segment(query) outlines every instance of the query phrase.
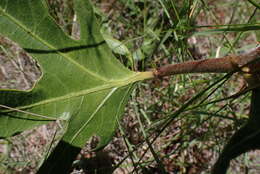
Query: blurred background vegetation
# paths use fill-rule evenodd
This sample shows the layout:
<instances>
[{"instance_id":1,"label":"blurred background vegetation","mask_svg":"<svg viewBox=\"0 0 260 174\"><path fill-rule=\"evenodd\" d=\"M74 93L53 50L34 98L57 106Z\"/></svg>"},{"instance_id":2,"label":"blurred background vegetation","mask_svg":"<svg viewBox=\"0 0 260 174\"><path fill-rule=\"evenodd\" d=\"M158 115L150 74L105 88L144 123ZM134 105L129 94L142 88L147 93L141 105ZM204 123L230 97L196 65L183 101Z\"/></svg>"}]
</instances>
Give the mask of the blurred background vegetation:
<instances>
[{"instance_id":1,"label":"blurred background vegetation","mask_svg":"<svg viewBox=\"0 0 260 174\"><path fill-rule=\"evenodd\" d=\"M96 173L143 173L204 174L209 173L211 168L228 139L248 118L250 92L237 98L225 99L239 91L245 86L244 79L235 73L232 77L221 74L187 74L146 81L138 83L125 110L125 115L112 141L104 150L97 152L91 152L97 141L95 137L89 141L76 160L71 173L91 174ZM259 22L260 16L259 5L253 0L181 0L91 0L94 6L96 15L100 22L101 32L117 58L126 66L133 71L146 71L161 66L185 61L219 57L231 54L240 54L256 47L260 39ZM57 124L49 124L14 137L14 142L3 142L0 146L0 170L11 173L34 173L39 159L44 153L55 136ZM0 56L12 58L13 63L7 60L1 62L0 81L1 87L27 89L38 76L39 78L39 73L34 62L28 58L20 49L5 38L0 37ZM51 14L64 31L76 39L79 35L79 31L74 14L72 0L48 0ZM255 151L243 155L232 161L229 173L245 173L256 174L260 173L260 151ZM18 76L19 66L23 67L22 72L23 76ZM12 69L14 73L5 73L7 68Z\"/></svg>"}]
</instances>

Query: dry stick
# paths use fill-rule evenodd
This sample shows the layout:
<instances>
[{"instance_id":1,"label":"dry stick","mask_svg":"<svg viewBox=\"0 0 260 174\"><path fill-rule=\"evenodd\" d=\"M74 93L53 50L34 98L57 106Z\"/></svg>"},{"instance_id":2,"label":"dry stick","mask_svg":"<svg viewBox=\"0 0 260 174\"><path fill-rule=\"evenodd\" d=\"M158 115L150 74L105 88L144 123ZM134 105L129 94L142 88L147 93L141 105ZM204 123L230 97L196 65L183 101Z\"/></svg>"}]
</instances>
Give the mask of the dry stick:
<instances>
[{"instance_id":1,"label":"dry stick","mask_svg":"<svg viewBox=\"0 0 260 174\"><path fill-rule=\"evenodd\" d=\"M194 73L227 73L233 71L239 70L251 62L257 60L260 56L260 46L245 54L237 55L231 55L219 58L206 59L194 61L189 61L182 63L175 64L163 66L158 68L153 71L154 76L156 77L160 77L179 74ZM244 72L249 73L253 71L257 70L260 65L259 63L255 64L250 65L250 68L243 69Z\"/></svg>"}]
</instances>

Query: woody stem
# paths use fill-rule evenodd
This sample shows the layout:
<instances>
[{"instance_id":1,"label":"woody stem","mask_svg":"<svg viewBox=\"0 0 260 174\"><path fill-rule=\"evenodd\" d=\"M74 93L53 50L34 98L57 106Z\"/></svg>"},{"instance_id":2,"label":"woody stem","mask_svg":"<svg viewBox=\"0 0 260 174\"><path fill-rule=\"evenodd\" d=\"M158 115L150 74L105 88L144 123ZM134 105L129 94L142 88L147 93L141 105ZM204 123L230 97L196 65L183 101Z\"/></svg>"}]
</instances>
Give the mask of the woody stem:
<instances>
[{"instance_id":1,"label":"woody stem","mask_svg":"<svg viewBox=\"0 0 260 174\"><path fill-rule=\"evenodd\" d=\"M153 71L153 73L155 77L160 77L178 74L193 73L227 73L232 71L239 70L239 68L244 66L253 61L257 60L260 56L260 46L255 49L245 54L237 55L231 55L219 58L206 59L194 61L189 61L182 63L175 64L163 66L158 68Z\"/></svg>"}]
</instances>

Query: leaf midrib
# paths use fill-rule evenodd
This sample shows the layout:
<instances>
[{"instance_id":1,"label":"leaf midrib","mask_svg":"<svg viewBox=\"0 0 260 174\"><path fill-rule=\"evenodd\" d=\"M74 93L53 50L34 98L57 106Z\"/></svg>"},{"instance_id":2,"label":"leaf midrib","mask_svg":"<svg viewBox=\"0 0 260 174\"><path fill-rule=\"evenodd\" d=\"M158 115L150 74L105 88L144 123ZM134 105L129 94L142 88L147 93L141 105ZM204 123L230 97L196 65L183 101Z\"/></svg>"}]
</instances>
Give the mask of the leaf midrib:
<instances>
[{"instance_id":1,"label":"leaf midrib","mask_svg":"<svg viewBox=\"0 0 260 174\"><path fill-rule=\"evenodd\" d=\"M127 78L116 81L112 81L107 83L108 84L98 86L93 88L82 90L81 90L77 92L72 92L66 95L61 96L45 100L43 100L39 102L24 106L14 108L16 109L23 110L47 104L64 100L81 96L86 95L92 93L99 92L105 90L106 90L117 87L118 88L125 86L129 84L134 83L141 80L146 79L147 79L147 77L143 77L143 74L146 72L138 72L131 76L130 76ZM13 110L8 109L2 111L3 113L12 112Z\"/></svg>"}]
</instances>

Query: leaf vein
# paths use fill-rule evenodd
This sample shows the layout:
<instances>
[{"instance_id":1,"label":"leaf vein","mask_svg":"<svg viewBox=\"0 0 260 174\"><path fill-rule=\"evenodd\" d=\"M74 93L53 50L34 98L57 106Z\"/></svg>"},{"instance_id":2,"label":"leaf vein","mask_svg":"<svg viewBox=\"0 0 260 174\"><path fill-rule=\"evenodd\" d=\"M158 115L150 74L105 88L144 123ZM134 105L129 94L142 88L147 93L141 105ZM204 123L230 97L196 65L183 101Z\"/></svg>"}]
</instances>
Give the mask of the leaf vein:
<instances>
[{"instance_id":1,"label":"leaf vein","mask_svg":"<svg viewBox=\"0 0 260 174\"><path fill-rule=\"evenodd\" d=\"M2 11L3 15L7 17L8 18L25 31L29 34L34 38L40 42L44 45L51 49L55 50L59 50L56 47L48 43L33 32L30 30L25 26L17 20L12 16L8 14L8 13L4 11L4 9L0 7L0 11ZM72 58L66 54L63 53L59 51L57 51L57 55L58 54L65 58L73 64L75 65L82 70L87 73L103 81L108 81L108 79L104 77L103 77L96 73L87 69L83 66L77 62Z\"/></svg>"},{"instance_id":2,"label":"leaf vein","mask_svg":"<svg viewBox=\"0 0 260 174\"><path fill-rule=\"evenodd\" d=\"M113 88L108 94L97 107L95 111L91 114L90 118L82 125L82 128L81 126L72 138L70 142L70 144L71 142L72 144L75 139L83 130L94 117L96 114L102 107L105 103L113 94L118 88Z\"/></svg>"}]
</instances>

